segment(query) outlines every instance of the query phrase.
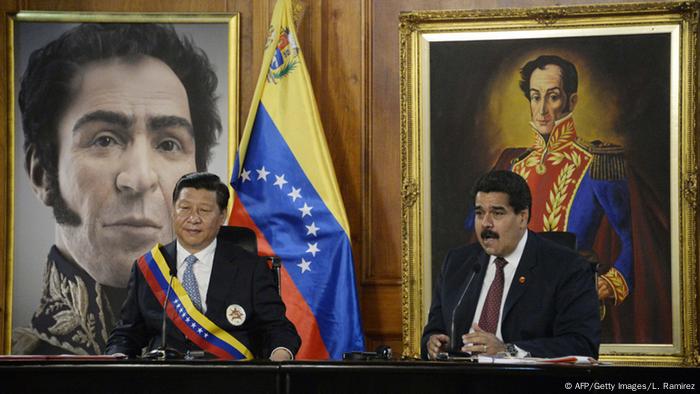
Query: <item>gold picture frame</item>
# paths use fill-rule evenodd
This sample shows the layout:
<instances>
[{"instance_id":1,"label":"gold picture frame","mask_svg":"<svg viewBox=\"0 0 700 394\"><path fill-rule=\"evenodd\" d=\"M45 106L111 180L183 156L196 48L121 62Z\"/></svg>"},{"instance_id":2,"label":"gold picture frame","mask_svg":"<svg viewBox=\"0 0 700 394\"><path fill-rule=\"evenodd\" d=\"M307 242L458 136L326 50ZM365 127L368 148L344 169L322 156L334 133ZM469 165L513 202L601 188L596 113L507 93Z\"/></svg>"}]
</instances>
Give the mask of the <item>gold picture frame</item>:
<instances>
[{"instance_id":1,"label":"gold picture frame","mask_svg":"<svg viewBox=\"0 0 700 394\"><path fill-rule=\"evenodd\" d=\"M81 24L155 24L171 26L179 37L190 41L195 52L204 54L209 63L195 66L213 72L217 81L211 86L212 80L207 73L207 81L189 82L198 90L207 92L192 97L217 97L199 106L216 113L222 126L219 134L215 131L211 114L207 113L206 128L213 137L213 144L207 143L206 153L195 153L198 167L201 157L208 171L218 174L225 183L230 177L238 138L239 118L239 30L240 18L238 13L132 13L23 11L8 16L8 59L7 78L9 89L6 93L8 117L6 144L2 144L3 157L8 157L8 167L0 193L7 193L0 200L9 202L1 211L8 220L6 228L7 239L0 253L3 257L5 275L2 289L5 295L0 324L4 339L0 345L0 354L10 354L12 346L14 329L27 327L51 275L46 267L46 255L54 240L55 219L50 209L42 204L33 194L25 169L24 136L18 97L24 71L31 53L57 38L63 33ZM67 327L80 323L86 329L76 335L77 340L93 344L90 354L95 353L94 341L89 340L91 327L98 331L95 335L108 335L110 328L101 310L94 313L82 304L90 293L84 291L91 286L60 275L52 277L61 283L60 291L55 285L51 291L68 294L83 301L73 301L51 328L59 339L36 335L63 353L85 354L83 350L75 346L67 332ZM196 139L197 121L193 116L190 134ZM195 103L189 102L189 108L194 108Z\"/></svg>"},{"instance_id":2,"label":"gold picture frame","mask_svg":"<svg viewBox=\"0 0 700 394\"><path fill-rule=\"evenodd\" d=\"M402 224L402 303L404 356L419 356L421 333L427 319L433 289L432 282L448 249L467 243L473 231L464 230L469 210L469 190L476 177L492 168L504 149L511 146L529 146L532 137L527 134L530 110L518 86L520 68L536 55L551 54L571 59L579 68L579 102L573 115L580 127L578 137L623 146L630 190L633 245L650 248L658 255L648 257L633 249L631 256L635 285L627 299L616 305L607 303L603 322L602 360L628 364L697 365L699 361L697 335L697 137L697 55L698 3L676 2L509 9L405 12L400 17ZM655 207L654 216L664 225L647 231L635 214ZM623 318L656 320L631 330ZM649 181L645 190L630 174ZM661 278L655 286L646 286L653 274ZM650 195L660 197L653 204Z\"/></svg>"}]
</instances>

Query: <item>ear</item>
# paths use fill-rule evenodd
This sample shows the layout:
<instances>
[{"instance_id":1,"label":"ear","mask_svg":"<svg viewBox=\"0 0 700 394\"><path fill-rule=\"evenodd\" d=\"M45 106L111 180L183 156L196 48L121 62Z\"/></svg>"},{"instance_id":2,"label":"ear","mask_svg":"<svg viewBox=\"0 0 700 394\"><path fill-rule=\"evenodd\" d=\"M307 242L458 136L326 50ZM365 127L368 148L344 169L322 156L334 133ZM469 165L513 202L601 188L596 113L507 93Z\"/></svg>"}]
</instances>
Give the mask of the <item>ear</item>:
<instances>
[{"instance_id":1,"label":"ear","mask_svg":"<svg viewBox=\"0 0 700 394\"><path fill-rule=\"evenodd\" d=\"M519 214L521 218L521 223L523 227L523 228L527 228L529 220L530 211L526 208L527 209L523 209Z\"/></svg>"},{"instance_id":2,"label":"ear","mask_svg":"<svg viewBox=\"0 0 700 394\"><path fill-rule=\"evenodd\" d=\"M227 219L227 210L222 210L222 211L219 218L219 227L223 226L225 223Z\"/></svg>"},{"instance_id":3,"label":"ear","mask_svg":"<svg viewBox=\"0 0 700 394\"><path fill-rule=\"evenodd\" d=\"M573 93L569 98L569 112L573 112L578 100L578 96L577 93Z\"/></svg>"},{"instance_id":4,"label":"ear","mask_svg":"<svg viewBox=\"0 0 700 394\"><path fill-rule=\"evenodd\" d=\"M51 206L52 196L53 191L49 180L49 175L45 168L40 162L34 145L30 145L26 151L25 162L25 170L27 173L33 190L36 196L47 206Z\"/></svg>"}]
</instances>

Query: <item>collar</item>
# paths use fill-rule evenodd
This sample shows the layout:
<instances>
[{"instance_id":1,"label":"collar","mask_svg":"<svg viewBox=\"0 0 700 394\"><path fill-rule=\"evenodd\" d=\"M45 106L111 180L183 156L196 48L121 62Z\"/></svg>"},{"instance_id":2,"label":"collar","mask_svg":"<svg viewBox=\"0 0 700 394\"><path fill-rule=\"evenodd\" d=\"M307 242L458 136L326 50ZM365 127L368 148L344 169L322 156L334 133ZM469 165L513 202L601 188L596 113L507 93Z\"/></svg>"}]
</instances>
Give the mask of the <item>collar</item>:
<instances>
[{"instance_id":1,"label":"collar","mask_svg":"<svg viewBox=\"0 0 700 394\"><path fill-rule=\"evenodd\" d=\"M55 245L48 254L43 291L40 303L32 318L30 327L24 329L26 343L13 349L14 353L25 354L34 353L38 350L51 354L69 353L78 354L101 354L106 344L109 333L115 322L115 315L126 296L126 289L118 289L99 284L79 265L64 257ZM92 322L89 324L80 324L80 322ZM51 347L49 351L44 345Z\"/></svg>"},{"instance_id":2,"label":"collar","mask_svg":"<svg viewBox=\"0 0 700 394\"><path fill-rule=\"evenodd\" d=\"M217 244L217 240L216 238L207 246L198 252L194 253L194 256L201 262L207 264L208 261L212 261L214 259L209 257L215 253ZM177 253L177 266L178 268L184 264L185 258L192 254L180 244L178 239L176 243Z\"/></svg>"},{"instance_id":3,"label":"collar","mask_svg":"<svg viewBox=\"0 0 700 394\"><path fill-rule=\"evenodd\" d=\"M513 251L508 255L502 257L507 261L509 267L517 267L523 254L527 240L528 236L528 231L526 230ZM491 255L489 258L489 264L493 264L497 256Z\"/></svg>"},{"instance_id":4,"label":"collar","mask_svg":"<svg viewBox=\"0 0 700 394\"><path fill-rule=\"evenodd\" d=\"M576 131L573 118L573 113L569 113L568 115L556 121L550 136L547 140L541 135L533 122L530 122L531 130L534 135L534 140L531 148L532 150L541 152L546 150L550 151L555 150L567 143L575 141L577 137Z\"/></svg>"}]
</instances>

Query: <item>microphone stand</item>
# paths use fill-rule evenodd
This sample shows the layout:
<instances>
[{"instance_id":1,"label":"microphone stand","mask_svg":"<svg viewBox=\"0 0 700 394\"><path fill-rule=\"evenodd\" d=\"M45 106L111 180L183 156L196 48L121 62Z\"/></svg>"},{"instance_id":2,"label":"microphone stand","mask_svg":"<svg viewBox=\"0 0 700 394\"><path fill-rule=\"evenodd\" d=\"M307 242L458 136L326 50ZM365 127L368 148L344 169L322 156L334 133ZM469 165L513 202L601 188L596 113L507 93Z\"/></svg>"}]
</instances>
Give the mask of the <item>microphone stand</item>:
<instances>
[{"instance_id":1,"label":"microphone stand","mask_svg":"<svg viewBox=\"0 0 700 394\"><path fill-rule=\"evenodd\" d=\"M280 272L281 268L281 259L277 256L268 256L267 259L270 263L276 277L278 294L281 296L281 276Z\"/></svg>"},{"instance_id":2,"label":"microphone stand","mask_svg":"<svg viewBox=\"0 0 700 394\"><path fill-rule=\"evenodd\" d=\"M161 360L182 359L183 357L182 353L172 348L167 348L166 343L166 318L167 316L166 311L167 305L172 288L172 282L175 276L171 269L170 276L171 276L163 305L162 320L161 342L161 346L146 353L142 358L152 360Z\"/></svg>"},{"instance_id":3,"label":"microphone stand","mask_svg":"<svg viewBox=\"0 0 700 394\"><path fill-rule=\"evenodd\" d=\"M450 351L454 351L455 345L455 318L456 312L462 302L464 297L472 282L476 274L480 271L481 267L480 263L476 263L473 267L473 271L471 276L460 297L452 312L451 324L450 341Z\"/></svg>"}]
</instances>

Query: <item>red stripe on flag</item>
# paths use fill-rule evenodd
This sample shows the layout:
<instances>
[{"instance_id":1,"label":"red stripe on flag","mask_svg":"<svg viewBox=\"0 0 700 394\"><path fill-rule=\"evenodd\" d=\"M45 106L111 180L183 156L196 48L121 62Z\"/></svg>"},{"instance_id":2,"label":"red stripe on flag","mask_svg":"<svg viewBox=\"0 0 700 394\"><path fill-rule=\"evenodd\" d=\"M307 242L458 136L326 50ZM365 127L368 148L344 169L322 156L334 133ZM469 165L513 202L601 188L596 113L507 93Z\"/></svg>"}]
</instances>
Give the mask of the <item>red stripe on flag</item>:
<instances>
[{"instance_id":1,"label":"red stripe on flag","mask_svg":"<svg viewBox=\"0 0 700 394\"><path fill-rule=\"evenodd\" d=\"M281 272L281 280L282 298L287 309L286 316L295 326L302 339L302 345L296 356L296 359L328 359L329 355L326 347L321 337L317 321L311 310L283 265ZM239 198L236 197L229 220L229 225L247 227L256 232L258 244L258 254L263 255L275 255L264 235L253 221Z\"/></svg>"}]
</instances>

